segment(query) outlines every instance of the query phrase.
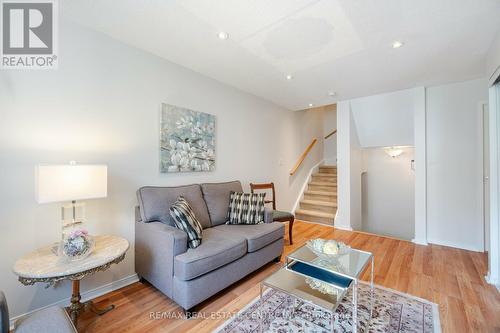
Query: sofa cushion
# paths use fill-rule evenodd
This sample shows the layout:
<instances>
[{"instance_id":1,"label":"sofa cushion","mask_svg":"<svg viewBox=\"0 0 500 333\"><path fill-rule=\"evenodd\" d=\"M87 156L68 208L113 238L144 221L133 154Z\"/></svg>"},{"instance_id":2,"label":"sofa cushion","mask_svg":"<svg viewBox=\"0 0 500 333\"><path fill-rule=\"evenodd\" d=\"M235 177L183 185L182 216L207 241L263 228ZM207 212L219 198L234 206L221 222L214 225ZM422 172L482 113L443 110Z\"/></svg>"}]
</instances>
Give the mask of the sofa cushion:
<instances>
[{"instance_id":1,"label":"sofa cushion","mask_svg":"<svg viewBox=\"0 0 500 333\"><path fill-rule=\"evenodd\" d=\"M174 262L174 275L181 280L190 280L214 270L240 258L247 253L247 244L246 239L237 235L212 228L203 229L203 241L201 245L194 249L189 249L184 253L176 256Z\"/></svg>"},{"instance_id":2,"label":"sofa cushion","mask_svg":"<svg viewBox=\"0 0 500 333\"><path fill-rule=\"evenodd\" d=\"M284 224L277 222L270 223L266 223L254 225L222 225L214 227L213 229L222 231L236 235L233 237L242 237L246 239L248 252L254 252L270 244L279 239L284 237Z\"/></svg>"},{"instance_id":3,"label":"sofa cushion","mask_svg":"<svg viewBox=\"0 0 500 333\"><path fill-rule=\"evenodd\" d=\"M253 193L231 192L230 197L230 202L228 216L228 222L225 224L255 224L264 223L265 200L265 193Z\"/></svg>"},{"instance_id":4,"label":"sofa cushion","mask_svg":"<svg viewBox=\"0 0 500 333\"><path fill-rule=\"evenodd\" d=\"M201 190L200 185L195 184L191 185L174 187L156 187L148 186L140 188L137 192L138 202L139 200L141 218L144 223L158 221L172 226L176 226L169 212L170 206L177 200L179 196L183 196L189 203L203 228L210 227L210 219L207 208Z\"/></svg>"},{"instance_id":5,"label":"sofa cushion","mask_svg":"<svg viewBox=\"0 0 500 333\"><path fill-rule=\"evenodd\" d=\"M209 183L201 184L201 187L206 204L210 215L211 225L214 226L226 223L230 197L230 191L241 192L243 191L241 183L238 181L231 181L233 182L217 183Z\"/></svg>"},{"instance_id":6,"label":"sofa cushion","mask_svg":"<svg viewBox=\"0 0 500 333\"><path fill-rule=\"evenodd\" d=\"M188 244L189 248L196 248L201 244L202 240L202 231L203 229L200 223L196 217L191 207L184 197L180 196L176 202L170 207L170 213L178 229L179 229L187 233L188 239Z\"/></svg>"}]
</instances>

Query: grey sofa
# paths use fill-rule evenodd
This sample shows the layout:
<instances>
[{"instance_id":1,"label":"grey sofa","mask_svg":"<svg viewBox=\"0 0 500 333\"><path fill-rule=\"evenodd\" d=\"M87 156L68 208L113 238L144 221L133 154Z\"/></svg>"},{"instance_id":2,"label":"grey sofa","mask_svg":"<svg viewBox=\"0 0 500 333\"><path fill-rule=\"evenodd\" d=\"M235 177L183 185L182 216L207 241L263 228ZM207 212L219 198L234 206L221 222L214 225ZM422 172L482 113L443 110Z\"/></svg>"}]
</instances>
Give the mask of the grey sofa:
<instances>
[{"instance_id":1,"label":"grey sofa","mask_svg":"<svg viewBox=\"0 0 500 333\"><path fill-rule=\"evenodd\" d=\"M135 235L135 266L137 274L173 300L189 313L193 307L269 262L280 258L284 244L284 224L272 222L272 211L266 210L265 223L257 225L225 225L231 191L242 192L242 184L238 181L222 183L197 184L177 187L142 187L137 192L139 206L136 212ZM176 227L169 213L169 207L180 195L184 196L190 204L203 227L202 244L194 249L187 249L187 234Z\"/></svg>"},{"instance_id":2,"label":"grey sofa","mask_svg":"<svg viewBox=\"0 0 500 333\"><path fill-rule=\"evenodd\" d=\"M47 332L54 333L77 333L77 331L65 310L60 307L54 306L37 311L30 315L16 321L14 329L11 333L43 333ZM10 326L8 306L4 293L0 291L0 333L9 333L9 326Z\"/></svg>"}]
</instances>

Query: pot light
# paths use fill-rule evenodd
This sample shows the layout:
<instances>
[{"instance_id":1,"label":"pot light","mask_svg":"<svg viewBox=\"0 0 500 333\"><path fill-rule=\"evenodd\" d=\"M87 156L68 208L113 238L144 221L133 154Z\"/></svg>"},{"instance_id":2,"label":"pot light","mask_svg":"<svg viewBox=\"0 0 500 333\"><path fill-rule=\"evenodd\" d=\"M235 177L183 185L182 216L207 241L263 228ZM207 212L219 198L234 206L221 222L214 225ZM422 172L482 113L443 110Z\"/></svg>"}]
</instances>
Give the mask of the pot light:
<instances>
[{"instance_id":1,"label":"pot light","mask_svg":"<svg viewBox=\"0 0 500 333\"><path fill-rule=\"evenodd\" d=\"M403 149L400 147L385 147L384 149L387 154L393 158L395 158L399 156L403 153Z\"/></svg>"},{"instance_id":2,"label":"pot light","mask_svg":"<svg viewBox=\"0 0 500 333\"><path fill-rule=\"evenodd\" d=\"M328 92L328 95L331 97L335 97L336 96L336 92L332 91Z\"/></svg>"},{"instance_id":3,"label":"pot light","mask_svg":"<svg viewBox=\"0 0 500 333\"><path fill-rule=\"evenodd\" d=\"M313 104L311 103L309 103L309 107L313 107Z\"/></svg>"},{"instance_id":4,"label":"pot light","mask_svg":"<svg viewBox=\"0 0 500 333\"><path fill-rule=\"evenodd\" d=\"M292 80L293 78L294 77L290 74L286 75L286 77L287 80Z\"/></svg>"},{"instance_id":5,"label":"pot light","mask_svg":"<svg viewBox=\"0 0 500 333\"><path fill-rule=\"evenodd\" d=\"M399 41L395 41L392 43L392 47L395 49L402 47L404 44L403 42Z\"/></svg>"},{"instance_id":6,"label":"pot light","mask_svg":"<svg viewBox=\"0 0 500 333\"><path fill-rule=\"evenodd\" d=\"M225 40L229 38L229 34L225 32L219 32L218 34L218 38L222 40Z\"/></svg>"}]
</instances>

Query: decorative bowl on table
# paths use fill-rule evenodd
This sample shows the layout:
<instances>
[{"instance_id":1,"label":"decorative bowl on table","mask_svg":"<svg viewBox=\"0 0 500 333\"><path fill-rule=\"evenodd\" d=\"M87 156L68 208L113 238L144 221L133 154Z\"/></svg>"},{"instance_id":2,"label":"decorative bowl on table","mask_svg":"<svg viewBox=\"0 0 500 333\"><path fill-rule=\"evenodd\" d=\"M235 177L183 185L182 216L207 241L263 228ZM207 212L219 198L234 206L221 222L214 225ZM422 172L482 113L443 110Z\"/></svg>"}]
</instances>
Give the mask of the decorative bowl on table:
<instances>
[{"instance_id":1,"label":"decorative bowl on table","mask_svg":"<svg viewBox=\"0 0 500 333\"><path fill-rule=\"evenodd\" d=\"M79 230L74 230L64 235L62 246L62 252L65 257L70 261L75 261L84 259L89 256L92 252L94 248L95 243L93 237L89 235L86 230L81 229Z\"/></svg>"},{"instance_id":2,"label":"decorative bowl on table","mask_svg":"<svg viewBox=\"0 0 500 333\"><path fill-rule=\"evenodd\" d=\"M351 250L350 246L346 245L345 243L332 240L328 240L317 238L319 239L314 239L307 241L306 246L308 248L321 259L329 260L338 258L349 253Z\"/></svg>"}]
</instances>

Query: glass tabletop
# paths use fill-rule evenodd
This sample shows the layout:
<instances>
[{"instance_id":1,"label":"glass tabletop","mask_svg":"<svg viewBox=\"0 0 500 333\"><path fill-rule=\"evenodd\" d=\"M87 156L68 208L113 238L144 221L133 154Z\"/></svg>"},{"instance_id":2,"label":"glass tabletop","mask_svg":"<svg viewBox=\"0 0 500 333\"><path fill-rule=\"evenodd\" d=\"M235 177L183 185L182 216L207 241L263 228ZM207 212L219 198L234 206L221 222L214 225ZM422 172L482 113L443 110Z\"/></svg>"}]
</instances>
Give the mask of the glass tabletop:
<instances>
[{"instance_id":1,"label":"glass tabletop","mask_svg":"<svg viewBox=\"0 0 500 333\"><path fill-rule=\"evenodd\" d=\"M306 246L303 246L287 256L287 266L290 261L297 261L322 269L332 273L339 274L346 277L357 279L359 279L360 275L370 261L372 257L371 253L355 249L351 249L348 253L331 259L326 260L319 257Z\"/></svg>"},{"instance_id":2,"label":"glass tabletop","mask_svg":"<svg viewBox=\"0 0 500 333\"><path fill-rule=\"evenodd\" d=\"M328 284L291 271L285 267L283 267L263 281L263 285L284 292L307 302L314 304L332 312L335 311L342 300L346 292L346 289L340 289Z\"/></svg>"}]
</instances>

